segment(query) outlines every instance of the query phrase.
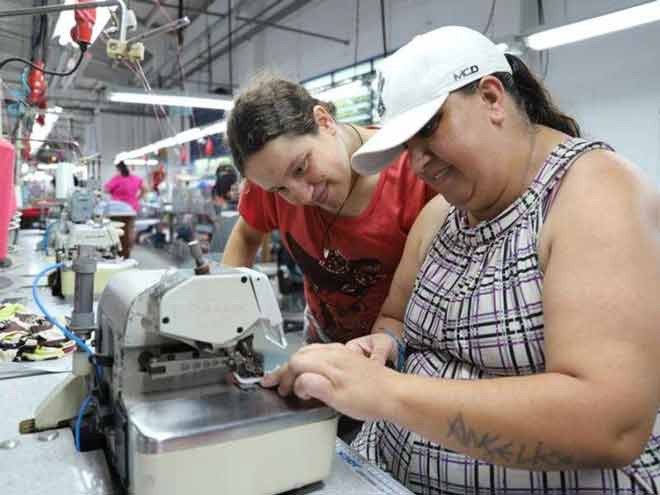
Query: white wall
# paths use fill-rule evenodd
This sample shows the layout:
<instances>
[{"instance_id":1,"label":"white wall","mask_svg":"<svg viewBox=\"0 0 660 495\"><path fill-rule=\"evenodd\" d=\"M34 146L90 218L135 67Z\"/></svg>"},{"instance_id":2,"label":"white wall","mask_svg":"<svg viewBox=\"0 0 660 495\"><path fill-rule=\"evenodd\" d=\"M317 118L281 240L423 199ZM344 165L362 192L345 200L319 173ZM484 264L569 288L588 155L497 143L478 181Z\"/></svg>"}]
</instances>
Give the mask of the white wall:
<instances>
[{"instance_id":1,"label":"white wall","mask_svg":"<svg viewBox=\"0 0 660 495\"><path fill-rule=\"evenodd\" d=\"M96 130L97 148L102 156L101 177L104 183L116 173L114 158L118 152L137 148L161 139L160 131L156 120L151 118L138 117L103 113L97 116L95 124Z\"/></svg>"},{"instance_id":2,"label":"white wall","mask_svg":"<svg viewBox=\"0 0 660 495\"><path fill-rule=\"evenodd\" d=\"M551 50L546 83L563 110L577 117L586 135L607 141L620 153L641 167L656 184L660 185L660 23L654 23ZM579 0L567 3L566 13L569 20L576 20L641 2ZM546 2L546 21L550 24L563 23L564 14L563 2Z\"/></svg>"}]
</instances>

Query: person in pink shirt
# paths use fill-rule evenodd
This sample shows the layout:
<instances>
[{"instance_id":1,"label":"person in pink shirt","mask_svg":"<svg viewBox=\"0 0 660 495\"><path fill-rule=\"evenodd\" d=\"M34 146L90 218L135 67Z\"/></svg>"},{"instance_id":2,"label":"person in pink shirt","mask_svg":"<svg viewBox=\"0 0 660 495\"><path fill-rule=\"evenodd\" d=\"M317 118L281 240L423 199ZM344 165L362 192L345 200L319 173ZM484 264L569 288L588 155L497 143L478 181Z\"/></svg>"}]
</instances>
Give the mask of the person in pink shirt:
<instances>
[{"instance_id":1,"label":"person in pink shirt","mask_svg":"<svg viewBox=\"0 0 660 495\"><path fill-rule=\"evenodd\" d=\"M126 164L122 161L116 165L117 170L117 174L105 184L104 188L111 196L113 200L121 201L127 204L137 213L139 206L139 199L149 192L142 178L131 174ZM133 244L135 215L129 216L115 217L113 218L124 223L124 233L121 238L121 255L125 258L129 258L131 249Z\"/></svg>"}]
</instances>

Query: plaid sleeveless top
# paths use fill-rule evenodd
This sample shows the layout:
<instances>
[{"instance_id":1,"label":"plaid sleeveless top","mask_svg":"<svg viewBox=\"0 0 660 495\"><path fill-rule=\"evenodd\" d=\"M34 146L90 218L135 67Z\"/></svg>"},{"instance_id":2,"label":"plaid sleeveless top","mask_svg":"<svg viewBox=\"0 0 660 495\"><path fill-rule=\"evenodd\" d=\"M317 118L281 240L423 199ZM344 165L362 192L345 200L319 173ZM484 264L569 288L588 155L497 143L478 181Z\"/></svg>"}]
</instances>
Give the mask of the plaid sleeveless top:
<instances>
[{"instance_id":1,"label":"plaid sleeveless top","mask_svg":"<svg viewBox=\"0 0 660 495\"><path fill-rule=\"evenodd\" d=\"M539 265L537 245L541 228L564 175L578 156L594 149L611 149L605 143L573 138L555 147L527 191L496 218L470 228L465 212L452 207L445 222L436 235L418 274L405 316L405 335L408 351L404 372L437 378L472 380L540 373L545 370L543 294L543 274ZM417 494L511 493L520 494L594 494L657 493L660 486L660 422L657 417L653 433L642 456L624 469L613 469L545 472L511 469L481 461L447 449L397 425L382 421L366 423L353 444L362 455L381 466Z\"/></svg>"}]
</instances>

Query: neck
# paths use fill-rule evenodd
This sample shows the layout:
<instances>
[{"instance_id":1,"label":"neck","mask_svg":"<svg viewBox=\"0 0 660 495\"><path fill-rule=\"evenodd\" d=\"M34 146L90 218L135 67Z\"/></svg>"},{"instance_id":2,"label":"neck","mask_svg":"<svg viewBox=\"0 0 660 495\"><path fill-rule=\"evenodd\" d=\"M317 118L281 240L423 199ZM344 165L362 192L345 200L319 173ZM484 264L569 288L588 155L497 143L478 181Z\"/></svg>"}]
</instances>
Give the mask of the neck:
<instances>
[{"instance_id":1,"label":"neck","mask_svg":"<svg viewBox=\"0 0 660 495\"><path fill-rule=\"evenodd\" d=\"M521 196L531 183L543 161L544 156L539 151L539 146L537 146L539 130L532 127L527 138L527 146L518 148L513 154L504 152L502 154L511 165L508 169L510 175L506 180L506 185L492 202L479 209L468 211L469 224L475 225L480 222L494 218ZM512 148L513 142L506 147ZM521 141L517 137L514 141Z\"/></svg>"},{"instance_id":2,"label":"neck","mask_svg":"<svg viewBox=\"0 0 660 495\"><path fill-rule=\"evenodd\" d=\"M469 211L468 217L471 224L494 218L522 195L532 182L545 162L546 158L556 146L565 141L569 137L558 131L542 126L535 126L531 131L528 147L521 149L514 159L515 166L511 169L511 176L507 182L509 186L504 189L496 201L486 208Z\"/></svg>"},{"instance_id":3,"label":"neck","mask_svg":"<svg viewBox=\"0 0 660 495\"><path fill-rule=\"evenodd\" d=\"M335 214L338 216L358 216L370 203L373 191L378 182L379 174L368 176L362 176L356 173L349 165L350 174L348 182L349 186L345 202L340 211ZM341 134L341 139L345 143L346 151L350 162L350 158L367 139L377 131L345 123L339 127Z\"/></svg>"}]
</instances>

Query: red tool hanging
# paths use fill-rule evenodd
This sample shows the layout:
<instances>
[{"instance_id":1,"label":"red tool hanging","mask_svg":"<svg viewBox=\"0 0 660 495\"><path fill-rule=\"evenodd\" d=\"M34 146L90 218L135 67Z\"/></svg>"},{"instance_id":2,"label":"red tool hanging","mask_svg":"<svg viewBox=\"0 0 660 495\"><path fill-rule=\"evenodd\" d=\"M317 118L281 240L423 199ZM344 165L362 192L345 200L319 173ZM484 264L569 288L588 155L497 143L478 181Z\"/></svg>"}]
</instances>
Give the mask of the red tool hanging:
<instances>
[{"instance_id":1,"label":"red tool hanging","mask_svg":"<svg viewBox=\"0 0 660 495\"><path fill-rule=\"evenodd\" d=\"M75 10L75 16L76 26L72 28L70 33L73 40L75 42L79 45L86 44L85 48L91 43L92 33L96 18L96 8L91 8L87 9ZM79 4L85 3L90 0L78 0Z\"/></svg>"}]
</instances>

